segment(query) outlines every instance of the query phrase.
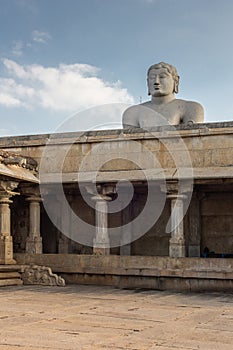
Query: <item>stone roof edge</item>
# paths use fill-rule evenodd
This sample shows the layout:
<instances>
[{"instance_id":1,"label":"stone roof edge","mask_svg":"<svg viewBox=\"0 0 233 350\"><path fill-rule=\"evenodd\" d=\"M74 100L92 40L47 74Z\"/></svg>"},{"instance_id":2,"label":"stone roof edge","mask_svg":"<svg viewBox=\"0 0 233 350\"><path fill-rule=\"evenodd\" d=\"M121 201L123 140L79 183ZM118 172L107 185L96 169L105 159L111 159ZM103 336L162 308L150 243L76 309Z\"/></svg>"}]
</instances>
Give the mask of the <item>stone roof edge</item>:
<instances>
[{"instance_id":1,"label":"stone roof edge","mask_svg":"<svg viewBox=\"0 0 233 350\"><path fill-rule=\"evenodd\" d=\"M212 134L233 133L233 121L226 122L216 122L210 123L194 124L190 127L185 125L169 126L171 125L157 127L146 130L138 128L126 129L97 130L72 132L56 133L46 134L24 135L14 136L0 137L0 147L7 148L33 146L45 145L49 142L54 144L59 143L69 143L71 138L71 140L80 143L93 142L97 142L99 138L106 140L112 141L115 139L135 139L147 138L145 139L153 138L157 135L162 138L165 137L172 137L176 131L182 137L205 135Z\"/></svg>"}]
</instances>

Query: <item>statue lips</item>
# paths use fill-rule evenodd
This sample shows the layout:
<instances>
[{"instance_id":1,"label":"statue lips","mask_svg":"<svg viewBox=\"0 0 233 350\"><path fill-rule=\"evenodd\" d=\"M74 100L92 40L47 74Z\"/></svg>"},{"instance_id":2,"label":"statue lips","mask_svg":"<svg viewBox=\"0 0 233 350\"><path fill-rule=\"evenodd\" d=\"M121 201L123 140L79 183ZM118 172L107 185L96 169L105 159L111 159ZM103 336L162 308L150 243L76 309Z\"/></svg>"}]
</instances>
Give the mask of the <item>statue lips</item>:
<instances>
[{"instance_id":1,"label":"statue lips","mask_svg":"<svg viewBox=\"0 0 233 350\"><path fill-rule=\"evenodd\" d=\"M160 85L157 83L152 84L154 85L154 89L157 90L161 89L160 88Z\"/></svg>"}]
</instances>

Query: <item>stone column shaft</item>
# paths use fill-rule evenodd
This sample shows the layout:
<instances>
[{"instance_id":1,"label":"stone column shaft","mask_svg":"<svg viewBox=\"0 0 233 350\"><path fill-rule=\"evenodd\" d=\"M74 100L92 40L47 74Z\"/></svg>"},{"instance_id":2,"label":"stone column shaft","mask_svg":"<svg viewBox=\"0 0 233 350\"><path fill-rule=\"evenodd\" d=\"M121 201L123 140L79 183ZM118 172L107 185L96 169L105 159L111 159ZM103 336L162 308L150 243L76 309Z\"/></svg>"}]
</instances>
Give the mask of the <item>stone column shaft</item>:
<instances>
[{"instance_id":1,"label":"stone column shaft","mask_svg":"<svg viewBox=\"0 0 233 350\"><path fill-rule=\"evenodd\" d=\"M40 236L40 202L30 201L29 209L30 221L30 234L34 236Z\"/></svg>"},{"instance_id":2,"label":"stone column shaft","mask_svg":"<svg viewBox=\"0 0 233 350\"><path fill-rule=\"evenodd\" d=\"M185 257L185 240L184 236L183 219L183 201L185 197L186 196L180 195L170 195L167 197L171 199L171 221L172 229L170 242L169 249L169 256L172 257Z\"/></svg>"},{"instance_id":3,"label":"stone column shaft","mask_svg":"<svg viewBox=\"0 0 233 350\"><path fill-rule=\"evenodd\" d=\"M13 202L8 198L10 197L6 195L0 198L0 264L14 264L16 263L14 259L13 258L13 246L11 233L10 214L10 209L9 204Z\"/></svg>"},{"instance_id":4,"label":"stone column shaft","mask_svg":"<svg viewBox=\"0 0 233 350\"><path fill-rule=\"evenodd\" d=\"M32 254L42 254L42 239L40 233L40 203L41 201L40 197L30 197L26 199L29 203L29 236L27 237L26 244L26 252Z\"/></svg>"},{"instance_id":5,"label":"stone column shaft","mask_svg":"<svg viewBox=\"0 0 233 350\"><path fill-rule=\"evenodd\" d=\"M94 240L93 250L94 254L101 255L109 255L110 253L110 242L108 232L108 206L107 201L111 200L111 198L106 196L96 196L92 198L92 199L96 201L95 206L96 216L95 220L96 232L96 236Z\"/></svg>"}]
</instances>

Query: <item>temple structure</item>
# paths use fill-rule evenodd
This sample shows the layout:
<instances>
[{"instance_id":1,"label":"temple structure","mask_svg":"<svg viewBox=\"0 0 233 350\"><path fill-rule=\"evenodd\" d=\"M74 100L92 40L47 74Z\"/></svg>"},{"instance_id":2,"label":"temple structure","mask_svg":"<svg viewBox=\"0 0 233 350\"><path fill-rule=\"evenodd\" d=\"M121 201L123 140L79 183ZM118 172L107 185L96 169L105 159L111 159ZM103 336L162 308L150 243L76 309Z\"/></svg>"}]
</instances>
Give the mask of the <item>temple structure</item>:
<instances>
[{"instance_id":1,"label":"temple structure","mask_svg":"<svg viewBox=\"0 0 233 350\"><path fill-rule=\"evenodd\" d=\"M0 170L1 177L0 218L0 260L2 276L6 268L31 264L44 265L61 275L69 283L92 283L118 286L184 290L233 290L233 122L175 126L158 127L146 132L142 129L95 131L83 133L73 133L0 138L1 157ZM118 210L109 210L118 197L129 203ZM150 199L148 210L143 211ZM40 168L38 176L36 165Z\"/></svg>"}]
</instances>

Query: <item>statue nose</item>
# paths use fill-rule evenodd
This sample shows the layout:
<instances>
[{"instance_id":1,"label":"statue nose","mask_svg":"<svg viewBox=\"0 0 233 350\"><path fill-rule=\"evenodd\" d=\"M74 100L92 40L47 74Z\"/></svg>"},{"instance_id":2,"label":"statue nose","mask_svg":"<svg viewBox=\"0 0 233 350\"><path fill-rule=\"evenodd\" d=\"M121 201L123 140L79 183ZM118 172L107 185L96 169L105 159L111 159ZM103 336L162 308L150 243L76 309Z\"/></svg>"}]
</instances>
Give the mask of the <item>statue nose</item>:
<instances>
[{"instance_id":1,"label":"statue nose","mask_svg":"<svg viewBox=\"0 0 233 350\"><path fill-rule=\"evenodd\" d=\"M157 85L159 84L159 78L160 77L156 76L154 78L154 84Z\"/></svg>"}]
</instances>

